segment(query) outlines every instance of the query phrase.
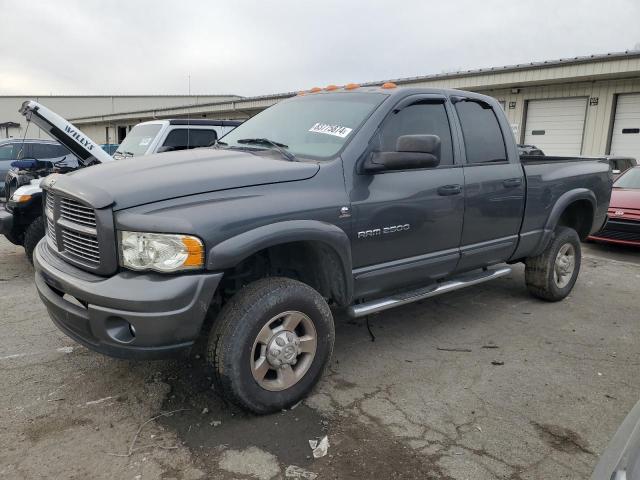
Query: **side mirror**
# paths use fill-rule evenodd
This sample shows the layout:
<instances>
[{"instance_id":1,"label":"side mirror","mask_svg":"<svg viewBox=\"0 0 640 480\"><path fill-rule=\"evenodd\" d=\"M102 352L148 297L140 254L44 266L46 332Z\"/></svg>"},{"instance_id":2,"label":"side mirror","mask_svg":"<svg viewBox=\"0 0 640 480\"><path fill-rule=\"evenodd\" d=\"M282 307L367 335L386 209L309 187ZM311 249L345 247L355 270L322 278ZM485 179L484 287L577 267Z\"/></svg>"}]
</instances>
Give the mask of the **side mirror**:
<instances>
[{"instance_id":1,"label":"side mirror","mask_svg":"<svg viewBox=\"0 0 640 480\"><path fill-rule=\"evenodd\" d=\"M373 152L365 163L364 168L366 172L372 173L387 170L401 170L412 169L433 168L438 166L440 162L441 141L437 135L403 135L398 138L395 152Z\"/></svg>"}]
</instances>

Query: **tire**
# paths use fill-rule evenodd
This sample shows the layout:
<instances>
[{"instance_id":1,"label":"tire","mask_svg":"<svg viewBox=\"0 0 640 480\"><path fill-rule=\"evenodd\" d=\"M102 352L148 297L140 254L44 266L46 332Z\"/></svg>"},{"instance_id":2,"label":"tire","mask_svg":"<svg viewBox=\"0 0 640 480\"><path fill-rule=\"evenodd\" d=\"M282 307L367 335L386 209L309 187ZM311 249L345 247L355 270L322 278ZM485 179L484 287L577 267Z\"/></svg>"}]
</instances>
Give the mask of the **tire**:
<instances>
[{"instance_id":1,"label":"tire","mask_svg":"<svg viewBox=\"0 0 640 480\"><path fill-rule=\"evenodd\" d=\"M548 301L559 301L563 299L570 293L574 286L578 276L581 264L581 243L576 231L567 227L557 227L552 240L545 250L538 256L527 258L525 262L525 279L529 292L536 297Z\"/></svg>"},{"instance_id":2,"label":"tire","mask_svg":"<svg viewBox=\"0 0 640 480\"><path fill-rule=\"evenodd\" d=\"M16 232L8 232L4 234L4 235L10 243L21 246L24 242L24 235L18 235L14 233Z\"/></svg>"},{"instance_id":3,"label":"tire","mask_svg":"<svg viewBox=\"0 0 640 480\"><path fill-rule=\"evenodd\" d=\"M305 397L319 381L332 355L335 333L332 313L323 297L314 289L303 283L288 278L272 277L259 280L243 288L224 306L211 331L207 351L207 358L214 371L214 388L227 399L255 413L262 414L279 411L295 404ZM291 329L286 326L298 325Z\"/></svg>"},{"instance_id":4,"label":"tire","mask_svg":"<svg viewBox=\"0 0 640 480\"><path fill-rule=\"evenodd\" d=\"M25 232L24 239L24 246L28 260L33 266L33 253L38 243L44 236L44 224L43 217L39 216L28 226Z\"/></svg>"}]
</instances>

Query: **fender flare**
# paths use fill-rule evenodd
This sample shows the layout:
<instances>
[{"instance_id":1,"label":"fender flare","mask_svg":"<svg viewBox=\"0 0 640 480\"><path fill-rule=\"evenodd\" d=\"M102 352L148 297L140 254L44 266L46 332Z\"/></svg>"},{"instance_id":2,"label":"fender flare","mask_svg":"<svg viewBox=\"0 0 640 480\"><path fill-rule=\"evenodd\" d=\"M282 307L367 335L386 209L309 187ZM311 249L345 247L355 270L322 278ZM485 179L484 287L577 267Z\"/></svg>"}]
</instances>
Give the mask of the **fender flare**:
<instances>
[{"instance_id":1,"label":"fender flare","mask_svg":"<svg viewBox=\"0 0 640 480\"><path fill-rule=\"evenodd\" d=\"M207 270L223 270L233 268L243 260L264 249L281 244L299 241L313 241L325 244L332 248L339 257L343 276L346 297L345 301L351 301L353 290L352 260L349 237L343 230L335 225L326 222L311 220L289 220L261 226L226 239L208 250Z\"/></svg>"},{"instance_id":2,"label":"fender flare","mask_svg":"<svg viewBox=\"0 0 640 480\"><path fill-rule=\"evenodd\" d=\"M560 196L554 205L544 227L542 236L540 241L532 256L540 254L547 246L553 237L553 233L558 224L560 218L568 206L575 201L587 200L591 205L595 220L597 201L595 194L591 190L584 188L576 188L566 192Z\"/></svg>"}]
</instances>

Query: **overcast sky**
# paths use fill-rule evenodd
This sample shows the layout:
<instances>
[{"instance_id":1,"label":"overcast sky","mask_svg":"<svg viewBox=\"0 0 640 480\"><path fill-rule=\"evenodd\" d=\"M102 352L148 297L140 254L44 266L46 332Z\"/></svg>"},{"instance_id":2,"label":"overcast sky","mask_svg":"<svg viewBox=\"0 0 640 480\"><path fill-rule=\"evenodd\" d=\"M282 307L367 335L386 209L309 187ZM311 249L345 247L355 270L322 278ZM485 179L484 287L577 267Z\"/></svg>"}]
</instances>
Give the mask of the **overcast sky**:
<instances>
[{"instance_id":1,"label":"overcast sky","mask_svg":"<svg viewBox=\"0 0 640 480\"><path fill-rule=\"evenodd\" d=\"M257 95L298 90L316 86L387 79L624 50L640 47L640 0L452 0L439 1L403 0L388 1L325 0L237 0L215 1L113 0L109 1L73 0L0 0L0 94L187 94L191 74L191 93Z\"/></svg>"}]
</instances>

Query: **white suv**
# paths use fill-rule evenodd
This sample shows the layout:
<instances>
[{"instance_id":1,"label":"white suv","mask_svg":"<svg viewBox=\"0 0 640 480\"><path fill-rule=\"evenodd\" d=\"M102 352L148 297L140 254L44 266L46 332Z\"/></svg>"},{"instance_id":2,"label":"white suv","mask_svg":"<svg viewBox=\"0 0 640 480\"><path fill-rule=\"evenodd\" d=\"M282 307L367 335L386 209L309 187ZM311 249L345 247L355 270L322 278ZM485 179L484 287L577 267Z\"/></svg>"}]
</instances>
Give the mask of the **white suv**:
<instances>
[{"instance_id":1,"label":"white suv","mask_svg":"<svg viewBox=\"0 0 640 480\"><path fill-rule=\"evenodd\" d=\"M217 140L243 122L230 120L178 119L169 120L157 120L140 123L131 130L113 155L113 159L118 159L164 152L210 146Z\"/></svg>"}]
</instances>

